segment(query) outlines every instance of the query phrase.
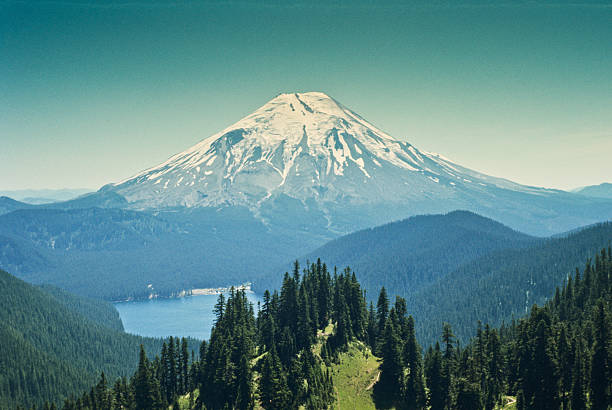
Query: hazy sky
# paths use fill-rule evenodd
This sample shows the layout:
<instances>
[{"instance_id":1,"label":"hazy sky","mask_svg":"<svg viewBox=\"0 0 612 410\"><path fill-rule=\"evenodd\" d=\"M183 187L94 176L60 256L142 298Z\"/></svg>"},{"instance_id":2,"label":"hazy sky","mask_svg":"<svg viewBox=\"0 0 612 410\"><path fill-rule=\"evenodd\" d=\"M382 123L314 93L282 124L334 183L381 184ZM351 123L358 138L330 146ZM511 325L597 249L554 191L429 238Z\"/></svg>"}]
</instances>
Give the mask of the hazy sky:
<instances>
[{"instance_id":1,"label":"hazy sky","mask_svg":"<svg viewBox=\"0 0 612 410\"><path fill-rule=\"evenodd\" d=\"M0 189L80 187L98 188L160 162L236 121L281 92L324 91L392 135L407 140L422 150L439 152L464 166L526 184L562 188L612 181L612 7L609 2L555 4L482 1L464 3L448 2L374 5L376 1L316 1L286 6L284 1L269 2L113 1L0 1Z\"/></svg>"}]
</instances>

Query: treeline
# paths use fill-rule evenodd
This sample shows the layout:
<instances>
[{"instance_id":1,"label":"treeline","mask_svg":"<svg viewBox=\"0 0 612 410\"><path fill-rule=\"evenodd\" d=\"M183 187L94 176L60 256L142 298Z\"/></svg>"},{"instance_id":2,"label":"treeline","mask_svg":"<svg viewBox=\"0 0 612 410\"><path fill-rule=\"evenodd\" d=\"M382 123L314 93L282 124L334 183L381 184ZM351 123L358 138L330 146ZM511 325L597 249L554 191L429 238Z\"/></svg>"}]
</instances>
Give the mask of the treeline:
<instances>
[{"instance_id":1,"label":"treeline","mask_svg":"<svg viewBox=\"0 0 612 410\"><path fill-rule=\"evenodd\" d=\"M501 403L504 395L515 396L517 409L604 409L612 407L612 315L610 309L612 298L612 254L609 248L596 255L594 263L588 262L582 274L577 270L574 277L570 277L565 285L557 290L553 299L541 307L534 305L528 317L498 330L479 325L475 338L464 349L458 344L450 325L444 324L441 342L428 349L422 364L419 349L412 340L413 322L402 318L404 302L399 297L387 318L378 345L379 352L383 360L378 390L388 406L393 405L399 408L462 409L493 409ZM383 297L378 304L384 308L386 303Z\"/></svg>"},{"instance_id":2,"label":"treeline","mask_svg":"<svg viewBox=\"0 0 612 410\"><path fill-rule=\"evenodd\" d=\"M177 399L189 392L190 408L223 409L228 408L251 409L258 405L266 409L282 409L295 408L318 409L330 407L336 401L331 375L323 364L333 362L352 340L367 341L368 317L364 293L354 275L349 269L331 274L320 260L300 273L299 264L295 263L292 275L286 272L280 292L265 292L257 317L253 305L249 303L243 290L231 290L228 296L220 295L215 308L216 319L209 342L202 342L197 357L186 354L184 341L179 346L176 339L163 346L161 355L150 361L142 348L137 372L129 380L124 378L110 386L105 376L101 376L99 383L81 397L66 400L62 409L117 409L126 408L149 409L178 408ZM320 355L314 353L314 344L322 342Z\"/></svg>"},{"instance_id":3,"label":"treeline","mask_svg":"<svg viewBox=\"0 0 612 410\"><path fill-rule=\"evenodd\" d=\"M67 400L63 409L107 409L130 408L147 409L178 408L177 400L183 394L183 407L198 409L251 409L257 406L267 409L319 409L331 407L335 401L334 383L328 370L353 340L363 341L381 358L379 381L374 386L373 399L379 408L448 410L453 409L493 409L514 400L518 409L606 409L612 405L612 315L610 309L612 290L612 251L604 249L563 285L543 307L533 306L528 317L498 329L479 324L475 337L464 348L457 340L450 325L444 324L440 341L423 352L417 341L414 320L408 315L406 301L398 296L392 305L383 287L375 307L371 302L368 309L364 292L351 270L330 274L322 262L309 265L302 275L296 262L292 275L285 274L280 292L266 292L257 317L244 292L232 290L227 298L221 295L215 308L216 320L209 342L201 343L198 359L186 353L184 345L176 340L163 348L161 356L150 361L142 348L138 370L130 380L122 379L109 388L104 375L96 386L77 400Z\"/></svg>"},{"instance_id":4,"label":"treeline","mask_svg":"<svg viewBox=\"0 0 612 410\"><path fill-rule=\"evenodd\" d=\"M111 305L105 302L85 299L48 286L42 288L25 283L0 269L0 409L12 408L17 404L28 406L41 404L46 401L57 402L94 384L102 371L113 380L118 377L131 375L137 367L139 346L143 344L147 352L155 354L161 351L162 340L137 336L124 333L116 311Z\"/></svg>"},{"instance_id":5,"label":"treeline","mask_svg":"<svg viewBox=\"0 0 612 410\"><path fill-rule=\"evenodd\" d=\"M496 327L527 315L534 304L542 305L549 299L553 297L555 288L561 285L574 271L576 266L582 265L603 247L609 247L612 236L612 223L606 222L582 230L562 238L551 238L524 249L509 249L490 253L464 265L425 289L407 297L408 309L415 318L418 337L423 346L427 346L436 342L443 322L451 323L455 334L464 344L476 333L478 320Z\"/></svg>"},{"instance_id":6,"label":"treeline","mask_svg":"<svg viewBox=\"0 0 612 410\"><path fill-rule=\"evenodd\" d=\"M352 233L333 240L305 256L302 260L321 258L331 266L350 266L357 274L360 284L367 290L368 294L375 297L380 291L382 284L388 289L394 289L393 293L406 298L442 278L465 264L497 250L510 249L521 249L543 241L516 231L493 220L468 211L454 211L443 215L421 215ZM278 278L267 275L254 283L259 287L263 285L273 289L280 285Z\"/></svg>"}]
</instances>

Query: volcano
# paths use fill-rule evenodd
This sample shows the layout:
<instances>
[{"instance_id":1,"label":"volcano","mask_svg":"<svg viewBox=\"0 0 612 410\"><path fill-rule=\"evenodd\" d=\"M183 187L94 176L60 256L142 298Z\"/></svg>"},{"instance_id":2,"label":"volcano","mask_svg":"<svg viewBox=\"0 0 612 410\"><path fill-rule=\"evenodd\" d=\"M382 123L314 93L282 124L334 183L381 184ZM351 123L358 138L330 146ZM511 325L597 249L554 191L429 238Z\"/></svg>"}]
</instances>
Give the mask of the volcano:
<instances>
[{"instance_id":1,"label":"volcano","mask_svg":"<svg viewBox=\"0 0 612 410\"><path fill-rule=\"evenodd\" d=\"M494 218L531 234L547 234L569 229L579 223L573 216L572 208L581 202L576 196L560 191L522 185L507 180L486 175L455 163L441 155L421 150L404 140L391 136L339 102L322 92L280 94L248 116L162 163L123 181L103 187L102 191L112 191L126 198L131 208L139 210L212 207L244 207L265 224L296 223L303 227L318 226L336 234L344 233L420 213L435 213L466 209ZM592 222L602 219L596 216Z\"/></svg>"}]
</instances>

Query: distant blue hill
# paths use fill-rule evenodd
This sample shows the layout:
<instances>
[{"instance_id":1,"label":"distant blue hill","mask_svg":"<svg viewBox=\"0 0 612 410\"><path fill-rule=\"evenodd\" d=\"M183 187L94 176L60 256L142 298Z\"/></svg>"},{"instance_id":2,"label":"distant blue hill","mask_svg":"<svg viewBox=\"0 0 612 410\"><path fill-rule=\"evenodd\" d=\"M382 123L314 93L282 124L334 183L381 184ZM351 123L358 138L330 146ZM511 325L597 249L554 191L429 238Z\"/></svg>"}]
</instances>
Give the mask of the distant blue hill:
<instances>
[{"instance_id":1,"label":"distant blue hill","mask_svg":"<svg viewBox=\"0 0 612 410\"><path fill-rule=\"evenodd\" d=\"M314 262L319 258L331 266L342 268L349 265L358 275L360 282L372 298L376 297L382 286L386 287L390 294L409 295L442 278L465 263L496 250L524 248L540 240L519 232L491 219L466 211L455 211L447 214L417 216L369 229L362 230L333 240L299 259L301 263ZM280 274L274 278L263 278L255 283L257 289L280 287Z\"/></svg>"},{"instance_id":2,"label":"distant blue hill","mask_svg":"<svg viewBox=\"0 0 612 410\"><path fill-rule=\"evenodd\" d=\"M597 198L601 198L612 199L612 183L602 183L602 184L583 187L578 189L572 192L582 195Z\"/></svg>"}]
</instances>

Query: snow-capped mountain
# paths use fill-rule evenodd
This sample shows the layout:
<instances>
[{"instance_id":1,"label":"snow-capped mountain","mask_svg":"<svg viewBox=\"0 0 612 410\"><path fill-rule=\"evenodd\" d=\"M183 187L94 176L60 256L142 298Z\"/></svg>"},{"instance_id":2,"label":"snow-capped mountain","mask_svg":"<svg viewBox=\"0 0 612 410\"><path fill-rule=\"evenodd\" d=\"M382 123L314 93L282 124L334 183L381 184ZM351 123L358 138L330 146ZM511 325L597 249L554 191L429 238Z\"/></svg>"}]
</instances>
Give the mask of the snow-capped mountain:
<instances>
[{"instance_id":1,"label":"snow-capped mountain","mask_svg":"<svg viewBox=\"0 0 612 410\"><path fill-rule=\"evenodd\" d=\"M275 217L307 213L313 218L321 218L328 229L343 232L420 213L442 212L462 208L499 218L499 213L506 208L512 213L519 198L562 195L557 191L520 185L507 180L491 177L465 168L440 155L419 150L407 142L394 138L321 91L279 95L243 119L162 163L121 182L103 187L125 197L133 209L160 209L174 207L212 207L245 206L259 219L267 223Z\"/></svg>"}]
</instances>

